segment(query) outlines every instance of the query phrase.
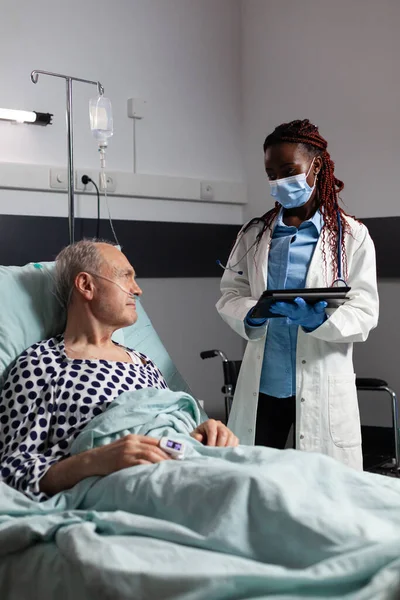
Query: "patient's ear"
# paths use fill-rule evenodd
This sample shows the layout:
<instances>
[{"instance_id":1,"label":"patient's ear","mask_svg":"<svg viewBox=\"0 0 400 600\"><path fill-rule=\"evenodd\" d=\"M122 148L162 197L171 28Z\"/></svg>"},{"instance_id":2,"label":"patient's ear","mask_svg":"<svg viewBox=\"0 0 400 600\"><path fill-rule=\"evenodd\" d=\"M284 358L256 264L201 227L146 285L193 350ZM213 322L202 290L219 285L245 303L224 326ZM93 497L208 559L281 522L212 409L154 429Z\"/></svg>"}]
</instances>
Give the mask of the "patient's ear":
<instances>
[{"instance_id":1,"label":"patient's ear","mask_svg":"<svg viewBox=\"0 0 400 600\"><path fill-rule=\"evenodd\" d=\"M85 272L80 272L75 278L74 282L76 291L83 297L87 300L91 300L93 297L95 288L94 283L93 277L89 274Z\"/></svg>"}]
</instances>

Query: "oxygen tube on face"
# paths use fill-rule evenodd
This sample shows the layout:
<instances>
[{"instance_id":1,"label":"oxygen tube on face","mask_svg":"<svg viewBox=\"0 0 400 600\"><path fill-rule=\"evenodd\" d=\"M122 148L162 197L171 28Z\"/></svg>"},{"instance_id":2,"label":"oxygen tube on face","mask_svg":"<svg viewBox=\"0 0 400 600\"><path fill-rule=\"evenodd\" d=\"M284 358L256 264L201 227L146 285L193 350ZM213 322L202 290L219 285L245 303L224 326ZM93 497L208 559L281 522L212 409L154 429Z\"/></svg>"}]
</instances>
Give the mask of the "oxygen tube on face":
<instances>
[{"instance_id":1,"label":"oxygen tube on face","mask_svg":"<svg viewBox=\"0 0 400 600\"><path fill-rule=\"evenodd\" d=\"M128 295L128 297L136 301L138 298L137 294L134 293L127 290L114 280L105 276L95 273L88 273L95 277L97 277L108 281L112 283L118 287L123 292Z\"/></svg>"}]
</instances>

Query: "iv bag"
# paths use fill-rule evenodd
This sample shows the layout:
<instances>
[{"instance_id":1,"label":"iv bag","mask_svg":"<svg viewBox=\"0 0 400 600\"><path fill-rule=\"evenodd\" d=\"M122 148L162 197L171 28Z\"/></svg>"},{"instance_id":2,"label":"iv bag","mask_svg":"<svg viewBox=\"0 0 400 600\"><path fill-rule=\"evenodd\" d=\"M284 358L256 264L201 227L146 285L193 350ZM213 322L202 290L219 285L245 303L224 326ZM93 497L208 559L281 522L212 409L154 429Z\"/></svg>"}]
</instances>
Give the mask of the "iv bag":
<instances>
[{"instance_id":1,"label":"iv bag","mask_svg":"<svg viewBox=\"0 0 400 600\"><path fill-rule=\"evenodd\" d=\"M92 98L89 102L90 125L93 136L99 143L99 145L107 145L107 139L113 135L113 122L111 101L102 95L101 95L96 98Z\"/></svg>"}]
</instances>

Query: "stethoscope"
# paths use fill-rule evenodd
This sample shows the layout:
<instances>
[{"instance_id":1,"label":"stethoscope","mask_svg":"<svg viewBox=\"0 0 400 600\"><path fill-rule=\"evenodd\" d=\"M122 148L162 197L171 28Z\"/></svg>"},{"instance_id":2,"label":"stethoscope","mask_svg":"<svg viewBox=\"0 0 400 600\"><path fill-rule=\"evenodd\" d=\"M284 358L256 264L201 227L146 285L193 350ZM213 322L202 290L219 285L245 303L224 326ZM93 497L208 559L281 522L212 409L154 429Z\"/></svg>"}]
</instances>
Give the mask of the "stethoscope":
<instances>
[{"instance_id":1,"label":"stethoscope","mask_svg":"<svg viewBox=\"0 0 400 600\"><path fill-rule=\"evenodd\" d=\"M331 287L347 287L347 283L343 276L342 255L341 249L342 247L342 240L343 232L339 209L337 211L338 230L337 251L337 265L338 277L333 282ZM239 275L243 275L243 271L235 269L249 253L261 238L260 233L246 252L235 264L231 265L227 264L225 267L220 260L215 261L221 268L227 271L230 271ZM234 253L242 237L251 226L250 227L246 227L238 238L231 253ZM260 220L264 220L262 216Z\"/></svg>"}]
</instances>

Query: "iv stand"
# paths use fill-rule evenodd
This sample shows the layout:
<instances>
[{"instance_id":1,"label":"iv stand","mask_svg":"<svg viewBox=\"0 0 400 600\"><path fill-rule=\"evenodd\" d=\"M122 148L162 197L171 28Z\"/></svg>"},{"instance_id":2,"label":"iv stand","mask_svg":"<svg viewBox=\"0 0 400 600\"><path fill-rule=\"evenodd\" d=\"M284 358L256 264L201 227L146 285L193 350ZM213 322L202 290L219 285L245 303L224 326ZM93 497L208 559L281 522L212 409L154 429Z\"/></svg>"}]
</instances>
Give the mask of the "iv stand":
<instances>
[{"instance_id":1,"label":"iv stand","mask_svg":"<svg viewBox=\"0 0 400 600\"><path fill-rule=\"evenodd\" d=\"M75 216L74 193L74 175L73 152L73 125L72 82L75 81L95 85L97 86L99 95L104 95L104 89L100 82L93 81L60 74L41 70L34 70L31 74L31 81L35 84L38 82L39 74L62 78L66 80L66 117L67 131L68 153L68 212L69 234L70 245L75 242Z\"/></svg>"}]
</instances>

